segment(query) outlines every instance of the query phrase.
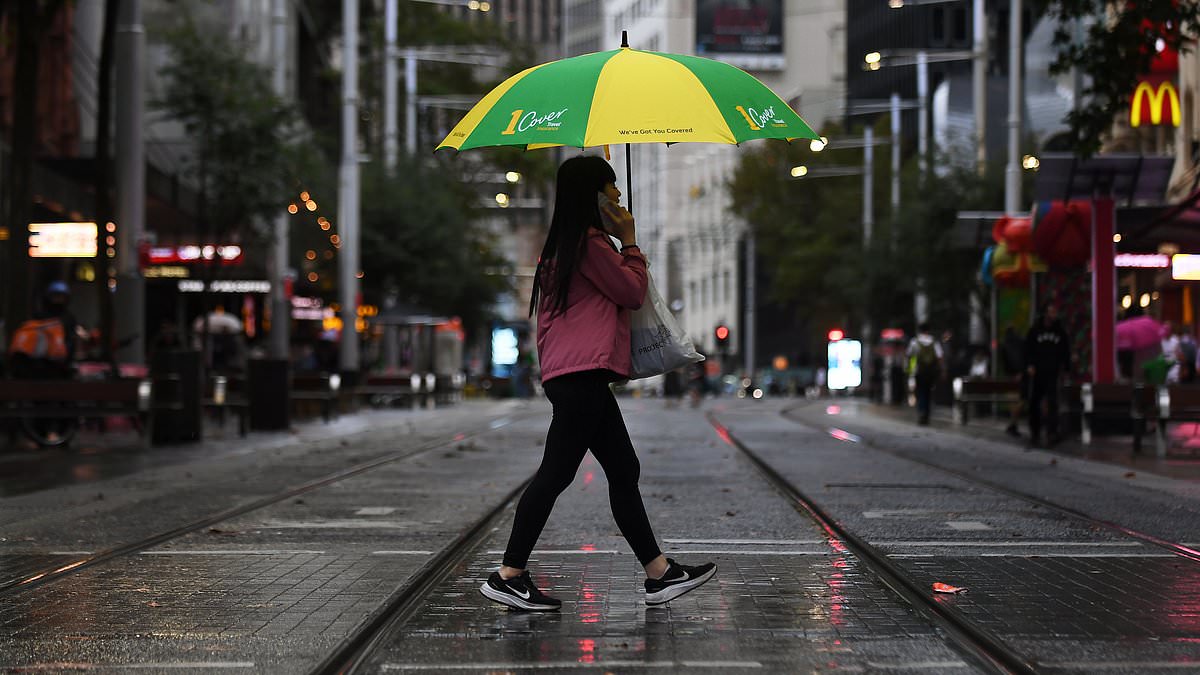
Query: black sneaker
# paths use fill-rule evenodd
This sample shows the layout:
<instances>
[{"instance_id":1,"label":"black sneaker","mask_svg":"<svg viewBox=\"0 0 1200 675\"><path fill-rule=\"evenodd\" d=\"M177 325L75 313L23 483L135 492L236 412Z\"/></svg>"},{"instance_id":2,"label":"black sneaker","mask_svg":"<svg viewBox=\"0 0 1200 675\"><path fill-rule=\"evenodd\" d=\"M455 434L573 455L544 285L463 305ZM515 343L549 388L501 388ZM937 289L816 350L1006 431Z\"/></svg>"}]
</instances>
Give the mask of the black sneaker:
<instances>
[{"instance_id":1,"label":"black sneaker","mask_svg":"<svg viewBox=\"0 0 1200 675\"><path fill-rule=\"evenodd\" d=\"M518 609L533 611L555 611L561 608L561 601L544 594L536 588L528 572L527 570L517 577L506 580L501 577L498 572L493 572L480 588L481 594L494 601Z\"/></svg>"},{"instance_id":2,"label":"black sneaker","mask_svg":"<svg viewBox=\"0 0 1200 675\"><path fill-rule=\"evenodd\" d=\"M646 605L658 605L666 603L706 583L716 573L716 565L712 563L707 563L697 566L691 566L681 565L668 558L669 568L661 579L645 579Z\"/></svg>"}]
</instances>

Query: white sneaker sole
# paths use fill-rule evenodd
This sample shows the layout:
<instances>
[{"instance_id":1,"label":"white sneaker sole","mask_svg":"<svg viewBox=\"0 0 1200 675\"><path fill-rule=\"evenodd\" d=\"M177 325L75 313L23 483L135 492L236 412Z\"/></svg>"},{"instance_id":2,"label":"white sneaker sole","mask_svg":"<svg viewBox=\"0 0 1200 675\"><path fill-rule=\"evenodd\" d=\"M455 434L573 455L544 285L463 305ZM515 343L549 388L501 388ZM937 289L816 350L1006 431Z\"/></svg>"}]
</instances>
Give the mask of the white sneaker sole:
<instances>
[{"instance_id":1,"label":"white sneaker sole","mask_svg":"<svg viewBox=\"0 0 1200 675\"><path fill-rule=\"evenodd\" d=\"M692 590L704 584L715 575L717 568L715 567L704 575L689 580L682 583L670 586L654 593L646 593L646 604L651 606L664 604L687 593Z\"/></svg>"},{"instance_id":2,"label":"white sneaker sole","mask_svg":"<svg viewBox=\"0 0 1200 675\"><path fill-rule=\"evenodd\" d=\"M485 581L480 588L481 594L494 601L514 608L531 611L555 611L561 608L557 606L539 604L527 601L515 596L495 590Z\"/></svg>"}]
</instances>

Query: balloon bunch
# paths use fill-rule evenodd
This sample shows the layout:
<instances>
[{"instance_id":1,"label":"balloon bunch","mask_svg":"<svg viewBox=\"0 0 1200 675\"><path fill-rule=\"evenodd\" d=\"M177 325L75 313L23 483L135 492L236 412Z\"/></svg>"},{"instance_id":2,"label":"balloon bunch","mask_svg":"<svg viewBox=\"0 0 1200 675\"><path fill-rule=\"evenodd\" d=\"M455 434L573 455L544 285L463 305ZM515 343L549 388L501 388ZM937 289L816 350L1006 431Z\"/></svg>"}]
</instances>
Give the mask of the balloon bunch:
<instances>
[{"instance_id":1,"label":"balloon bunch","mask_svg":"<svg viewBox=\"0 0 1200 675\"><path fill-rule=\"evenodd\" d=\"M1032 272L1043 272L1050 266L1058 268L1080 267L1090 259L1092 209L1089 200L1039 202L1029 217L1002 216L994 222L992 235L996 244L985 251L979 276L985 284L996 283L1007 288L1028 285Z\"/></svg>"},{"instance_id":2,"label":"balloon bunch","mask_svg":"<svg viewBox=\"0 0 1200 675\"><path fill-rule=\"evenodd\" d=\"M1044 271L1045 267L1033 253L1033 240L1032 219L1028 217L1018 217L1002 216L994 222L992 236L996 244L985 251L981 273L982 282L990 285L993 281L1000 286L1011 287L1028 285L1032 273Z\"/></svg>"}]
</instances>

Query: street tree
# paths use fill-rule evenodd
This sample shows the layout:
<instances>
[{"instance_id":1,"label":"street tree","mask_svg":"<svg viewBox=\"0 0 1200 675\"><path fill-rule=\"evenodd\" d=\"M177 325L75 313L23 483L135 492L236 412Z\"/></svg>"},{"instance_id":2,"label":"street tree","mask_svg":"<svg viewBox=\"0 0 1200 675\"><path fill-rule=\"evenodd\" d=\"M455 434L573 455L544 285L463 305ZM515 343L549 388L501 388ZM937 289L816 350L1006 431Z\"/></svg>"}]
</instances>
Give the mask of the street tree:
<instances>
[{"instance_id":1,"label":"street tree","mask_svg":"<svg viewBox=\"0 0 1200 675\"><path fill-rule=\"evenodd\" d=\"M862 150L828 150L814 154L806 143L765 142L747 148L740 153L739 162L728 185L732 211L754 234L761 264L759 277L764 289L761 300L793 311L763 312L767 314L788 314L800 317L803 323L788 329L803 331L801 343L816 345L828 326L856 324L861 319L866 278L863 262L862 197L862 175L821 176L823 171L853 170L862 166ZM884 175L877 165L875 204L886 198ZM838 126L829 126L822 132L831 138L845 135ZM802 178L791 175L794 167L804 167L807 172Z\"/></svg>"},{"instance_id":2,"label":"street tree","mask_svg":"<svg viewBox=\"0 0 1200 675\"><path fill-rule=\"evenodd\" d=\"M162 71L163 89L153 106L181 122L192 144L185 164L184 177L193 184L199 196L197 219L201 237L206 241L240 240L246 245L261 244L270 238L268 229L260 226L264 218L284 208L307 164L303 146L291 140L298 134L295 110L272 91L269 71L246 57L242 48L219 29L203 27L198 19L185 12L177 25L165 31L165 42L171 58ZM206 291L203 314L207 319L209 299ZM206 266L206 280L211 280L212 266Z\"/></svg>"},{"instance_id":3,"label":"street tree","mask_svg":"<svg viewBox=\"0 0 1200 675\"><path fill-rule=\"evenodd\" d=\"M1200 34L1200 0L1138 0L1134 2L1113 2L1109 0L1037 0L1037 8L1060 21L1053 38L1057 54L1049 69L1052 74L1066 74L1077 68L1084 76L1081 104L1066 117L1077 152L1088 156L1099 149L1116 116L1128 105L1139 79L1149 71L1152 62L1162 48L1185 50L1189 48L1187 41ZM1076 38L1077 26L1082 38Z\"/></svg>"},{"instance_id":4,"label":"street tree","mask_svg":"<svg viewBox=\"0 0 1200 675\"><path fill-rule=\"evenodd\" d=\"M377 162L364 172L362 210L362 247L369 255L363 255L363 297L379 304L391 292L403 304L416 305L445 316L459 316L470 335L484 329L499 294L511 291L511 263L499 253L495 236L481 225L482 211L479 194L461 174L463 167L448 159L413 158L402 155L397 170L398 180L387 177Z\"/></svg>"},{"instance_id":5,"label":"street tree","mask_svg":"<svg viewBox=\"0 0 1200 675\"><path fill-rule=\"evenodd\" d=\"M828 177L828 173L862 169L862 150L827 150L814 154L806 144L765 143L744 151L730 184L731 209L754 233L760 261L760 281L767 290L760 302L773 304L776 311L761 311L762 320L779 324L779 316L795 317L788 329L815 354L829 327L844 327L853 331L868 317L876 329L886 326L913 327L913 300L919 285L928 297L931 323L958 331L966 328L971 294L981 292L975 275L981 251L965 246L956 236L957 213L961 210L993 209L1001 200L1002 166L991 164L981 176L971 164L939 156L931 164L939 169L922 176L914 156L902 167L902 204L898 214L887 209L890 172L883 162L875 162L873 235L869 243L863 241L862 174ZM827 127L823 133L832 139L847 136L838 127ZM806 176L792 178L791 168L805 166Z\"/></svg>"}]
</instances>

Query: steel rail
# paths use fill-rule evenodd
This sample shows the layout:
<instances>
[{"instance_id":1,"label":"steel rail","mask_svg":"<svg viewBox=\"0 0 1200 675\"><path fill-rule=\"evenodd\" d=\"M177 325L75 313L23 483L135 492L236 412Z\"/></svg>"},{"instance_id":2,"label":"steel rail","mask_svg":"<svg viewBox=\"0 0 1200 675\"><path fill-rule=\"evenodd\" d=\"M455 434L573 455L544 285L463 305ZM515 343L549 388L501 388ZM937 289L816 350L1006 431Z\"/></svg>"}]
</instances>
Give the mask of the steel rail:
<instances>
[{"instance_id":1,"label":"steel rail","mask_svg":"<svg viewBox=\"0 0 1200 675\"><path fill-rule=\"evenodd\" d=\"M458 565L490 535L494 526L509 506L515 503L533 478L529 477L505 496L503 500L422 565L416 572L392 592L387 599L353 629L321 663L310 671L310 675L353 675L369 662L372 655L392 637L395 630L411 617L422 605L427 596L456 569Z\"/></svg>"},{"instance_id":2,"label":"steel rail","mask_svg":"<svg viewBox=\"0 0 1200 675\"><path fill-rule=\"evenodd\" d=\"M859 559L888 587L919 613L944 631L954 646L983 670L992 673L1033 675L1039 672L1035 666L993 634L979 628L955 608L937 601L920 585L876 548L847 530L768 463L742 442L710 412L705 415L720 437L743 454L769 483L815 521L832 541L838 542Z\"/></svg>"},{"instance_id":3,"label":"steel rail","mask_svg":"<svg viewBox=\"0 0 1200 675\"><path fill-rule=\"evenodd\" d=\"M505 426L521 416L509 414L474 430L455 435L449 440L430 441L413 448L391 452L270 495L216 512L171 529L147 536L143 538L87 555L71 562L58 564L0 583L0 597L12 594L47 584L92 567L134 554L226 520L270 506L299 495L307 493L394 462L401 461ZM497 426L497 421L508 420Z\"/></svg>"},{"instance_id":4,"label":"steel rail","mask_svg":"<svg viewBox=\"0 0 1200 675\"><path fill-rule=\"evenodd\" d=\"M1092 525L1096 525L1125 536L1156 546L1193 562L1200 563L1200 550L1107 520L1094 516L1075 508L1067 506L955 469L946 467L925 459L912 456L908 453L884 447L869 439L859 437L861 444L872 449L942 472L968 482L985 487L996 492L1052 510ZM781 416L794 423L827 433L827 430L814 423L788 416L787 412L796 408L781 410Z\"/></svg>"}]
</instances>

